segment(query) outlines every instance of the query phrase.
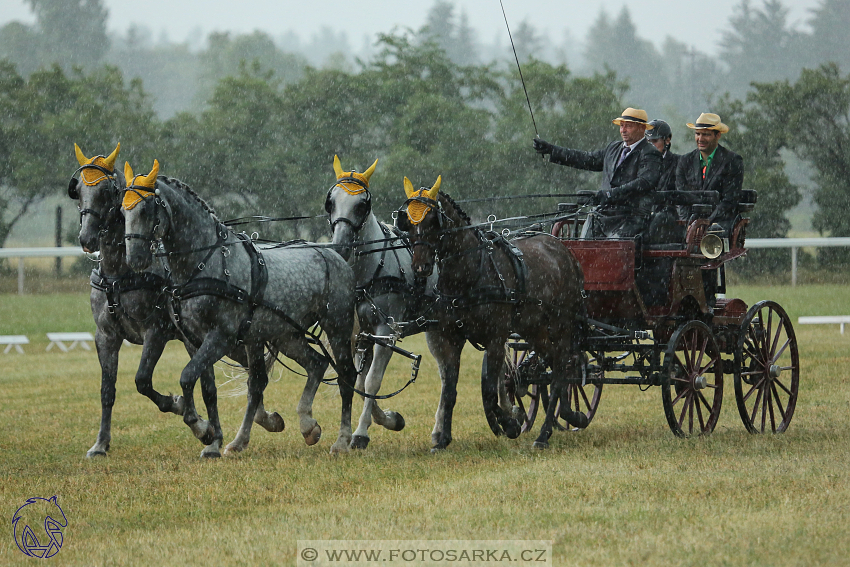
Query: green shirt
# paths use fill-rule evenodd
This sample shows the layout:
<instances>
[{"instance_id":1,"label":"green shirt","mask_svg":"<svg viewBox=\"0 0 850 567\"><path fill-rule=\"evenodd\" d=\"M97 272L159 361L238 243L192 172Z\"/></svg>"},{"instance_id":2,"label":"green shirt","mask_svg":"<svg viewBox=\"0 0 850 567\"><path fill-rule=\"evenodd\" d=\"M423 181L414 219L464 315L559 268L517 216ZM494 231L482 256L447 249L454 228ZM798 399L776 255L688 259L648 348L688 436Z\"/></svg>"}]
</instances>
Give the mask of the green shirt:
<instances>
[{"instance_id":1,"label":"green shirt","mask_svg":"<svg viewBox=\"0 0 850 567\"><path fill-rule=\"evenodd\" d=\"M714 156L717 150L717 146L709 156L707 160L704 159L701 152L699 153L700 161L702 168L702 173L703 179L705 179L706 173L711 164Z\"/></svg>"}]
</instances>

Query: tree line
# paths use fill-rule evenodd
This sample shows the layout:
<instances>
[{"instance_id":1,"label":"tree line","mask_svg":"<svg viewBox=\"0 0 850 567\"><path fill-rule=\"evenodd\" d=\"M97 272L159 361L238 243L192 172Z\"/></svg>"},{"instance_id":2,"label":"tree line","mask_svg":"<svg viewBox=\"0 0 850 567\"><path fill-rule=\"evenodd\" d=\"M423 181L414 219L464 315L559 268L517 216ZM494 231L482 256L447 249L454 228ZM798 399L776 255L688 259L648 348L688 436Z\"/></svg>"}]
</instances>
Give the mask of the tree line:
<instances>
[{"instance_id":1,"label":"tree line","mask_svg":"<svg viewBox=\"0 0 850 567\"><path fill-rule=\"evenodd\" d=\"M458 61L434 29L447 29L458 39L461 27L440 28L433 22L420 30L381 35L369 60L360 62L359 69L291 65L270 45L265 58L242 59L234 38L221 34L217 50L202 52L211 69L225 69L226 76L208 75L209 93L200 111L182 111L163 119L153 108L164 83L130 79L118 66L99 64L67 68L60 62L25 72L7 58L0 65L0 243L43 197L61 193L76 165L72 149L76 141L87 154L107 153L121 141L122 156L140 172L158 158L164 173L182 179L215 205L225 218L257 213L270 216L320 215L325 193L334 180L331 166L333 155L339 155L345 168L364 168L376 158L380 160L372 181L376 211L385 220L402 199L401 180L406 175L418 185L429 185L441 174L444 189L459 199L543 193L566 193L598 187L598 175L550 165L540 160L529 147L534 128L517 71L501 62ZM796 77L752 83L742 96L716 96L711 107L732 129L721 142L745 157L745 186L760 193L748 236L781 238L790 228L784 213L799 202L801 192L785 175L782 151L793 151L816 171L815 229L832 236L850 236L850 222L835 203L850 203L850 158L845 150L850 138L850 81L838 61L805 69ZM536 122L548 140L571 147L596 149L618 136L610 120L634 99L630 84L613 68L587 76L573 74L566 64L526 57L523 72ZM466 205L473 217L506 216L552 210L559 199L478 203ZM327 229L318 222L261 227L263 237L319 237ZM850 260L842 248L821 252L818 258L830 265ZM748 263L760 270L771 267L770 253ZM35 6L60 6L59 0L29 0ZM694 146L687 140L678 146L683 153ZM79 5L98 6L98 0L86 0Z\"/></svg>"}]
</instances>

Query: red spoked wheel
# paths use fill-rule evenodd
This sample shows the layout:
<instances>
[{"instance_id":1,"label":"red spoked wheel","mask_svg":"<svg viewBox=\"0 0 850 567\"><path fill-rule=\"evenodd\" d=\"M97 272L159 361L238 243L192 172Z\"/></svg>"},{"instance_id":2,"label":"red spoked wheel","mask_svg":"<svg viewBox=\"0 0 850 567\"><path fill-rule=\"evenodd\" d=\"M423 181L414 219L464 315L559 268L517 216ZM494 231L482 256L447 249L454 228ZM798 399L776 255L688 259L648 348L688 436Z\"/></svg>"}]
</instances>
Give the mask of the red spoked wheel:
<instances>
[{"instance_id":1,"label":"red spoked wheel","mask_svg":"<svg viewBox=\"0 0 850 567\"><path fill-rule=\"evenodd\" d=\"M567 391L565 396L563 396L559 404L556 415L560 415L562 407L565 404L570 410L584 414L587 419L588 426L595 415L601 396L602 384L593 384L587 383L583 385L576 383L567 385ZM583 372L588 372L587 355L582 355L582 362L585 367ZM586 428L573 427L568 425L567 428L576 431Z\"/></svg>"},{"instance_id":2,"label":"red spoked wheel","mask_svg":"<svg viewBox=\"0 0 850 567\"><path fill-rule=\"evenodd\" d=\"M783 433L787 428L795 412L799 383L799 358L796 337L789 317L779 305L772 301L762 301L750 308L742 323L734 360L734 384L739 413L746 429L751 433Z\"/></svg>"},{"instance_id":3,"label":"red spoked wheel","mask_svg":"<svg viewBox=\"0 0 850 567\"><path fill-rule=\"evenodd\" d=\"M549 402L549 387L544 384L523 385L538 380L549 370L544 361L532 351L528 350L525 344L517 341L508 343L505 385L509 400L518 409L522 423L522 433L531 430L538 413L545 415ZM587 419L588 424L594 418L601 396L602 384L569 384L565 396L560 400L556 409L554 429L578 431L582 428L573 427L560 417L562 406L564 402L570 410L583 413Z\"/></svg>"},{"instance_id":4,"label":"red spoked wheel","mask_svg":"<svg viewBox=\"0 0 850 567\"><path fill-rule=\"evenodd\" d=\"M522 422L521 433L525 433L532 428L540 407L546 408L548 404L548 393L547 386L535 384L525 385L524 380L520 378L521 372L526 378L531 374L541 375L545 371L545 367L533 351L528 350L527 346L519 341L510 341L507 346L506 359L505 387L508 398L511 404L518 409L518 418Z\"/></svg>"},{"instance_id":5,"label":"red spoked wheel","mask_svg":"<svg viewBox=\"0 0 850 567\"><path fill-rule=\"evenodd\" d=\"M700 321L692 320L681 325L672 336L665 353L662 375L662 398L665 414L670 428L676 436L685 437L710 434L717 424L722 403L723 385L723 366L717 342L710 328Z\"/></svg>"}]
</instances>

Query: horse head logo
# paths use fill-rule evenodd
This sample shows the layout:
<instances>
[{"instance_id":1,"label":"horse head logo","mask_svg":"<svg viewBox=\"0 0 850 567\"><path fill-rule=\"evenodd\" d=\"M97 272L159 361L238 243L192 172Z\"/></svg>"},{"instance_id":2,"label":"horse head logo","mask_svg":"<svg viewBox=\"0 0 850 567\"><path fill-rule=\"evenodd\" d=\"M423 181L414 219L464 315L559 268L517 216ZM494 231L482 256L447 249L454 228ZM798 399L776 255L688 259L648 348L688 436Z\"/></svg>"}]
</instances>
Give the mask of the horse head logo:
<instances>
[{"instance_id":1,"label":"horse head logo","mask_svg":"<svg viewBox=\"0 0 850 567\"><path fill-rule=\"evenodd\" d=\"M56 501L58 496L47 499L37 497L28 499L16 512L12 520L16 545L27 556L45 559L57 555L63 543L62 529L67 527L68 523L64 513ZM35 526L39 533L31 527ZM43 526L43 532L38 528Z\"/></svg>"}]
</instances>

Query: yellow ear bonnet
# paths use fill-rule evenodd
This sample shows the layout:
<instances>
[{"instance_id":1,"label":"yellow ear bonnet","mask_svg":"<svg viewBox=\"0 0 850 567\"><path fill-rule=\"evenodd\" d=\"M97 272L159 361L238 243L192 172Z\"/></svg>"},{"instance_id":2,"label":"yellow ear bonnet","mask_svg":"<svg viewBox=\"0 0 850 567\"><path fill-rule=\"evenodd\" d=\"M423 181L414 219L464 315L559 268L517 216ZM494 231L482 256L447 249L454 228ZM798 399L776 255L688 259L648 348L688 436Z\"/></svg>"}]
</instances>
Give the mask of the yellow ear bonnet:
<instances>
[{"instance_id":1,"label":"yellow ear bonnet","mask_svg":"<svg viewBox=\"0 0 850 567\"><path fill-rule=\"evenodd\" d=\"M375 169L378 161L377 159L363 174L352 170L348 172L342 170L338 156L334 156L334 170L338 181L345 179L355 179L361 183L346 181L339 182L335 185L342 187L349 195L356 195L367 191L369 184L369 180Z\"/></svg>"},{"instance_id":2,"label":"yellow ear bonnet","mask_svg":"<svg viewBox=\"0 0 850 567\"><path fill-rule=\"evenodd\" d=\"M416 196L424 197L432 200L436 200L441 182L441 175L440 175L432 188L422 188L418 190L414 190L412 184L406 176L404 179L405 191L409 199ZM432 208L419 201L411 201L407 207L407 215L412 225L417 225L423 221L426 215Z\"/></svg>"},{"instance_id":3,"label":"yellow ear bonnet","mask_svg":"<svg viewBox=\"0 0 850 567\"><path fill-rule=\"evenodd\" d=\"M125 193L122 205L123 210L131 210L145 198L155 194L154 192L159 166L158 161L154 160L153 170L147 175L139 175L133 176L133 172L128 162L125 165L125 176L128 180L127 185L128 189Z\"/></svg>"},{"instance_id":4,"label":"yellow ear bonnet","mask_svg":"<svg viewBox=\"0 0 850 567\"><path fill-rule=\"evenodd\" d=\"M114 151L108 156L96 156L88 159L82 152L78 145L74 143L75 153L80 166L91 165L96 165L114 173L114 165L120 149L120 143L118 143ZM95 186L108 176L101 171L94 168L83 168L81 171L81 177L85 185L90 186Z\"/></svg>"}]
</instances>

